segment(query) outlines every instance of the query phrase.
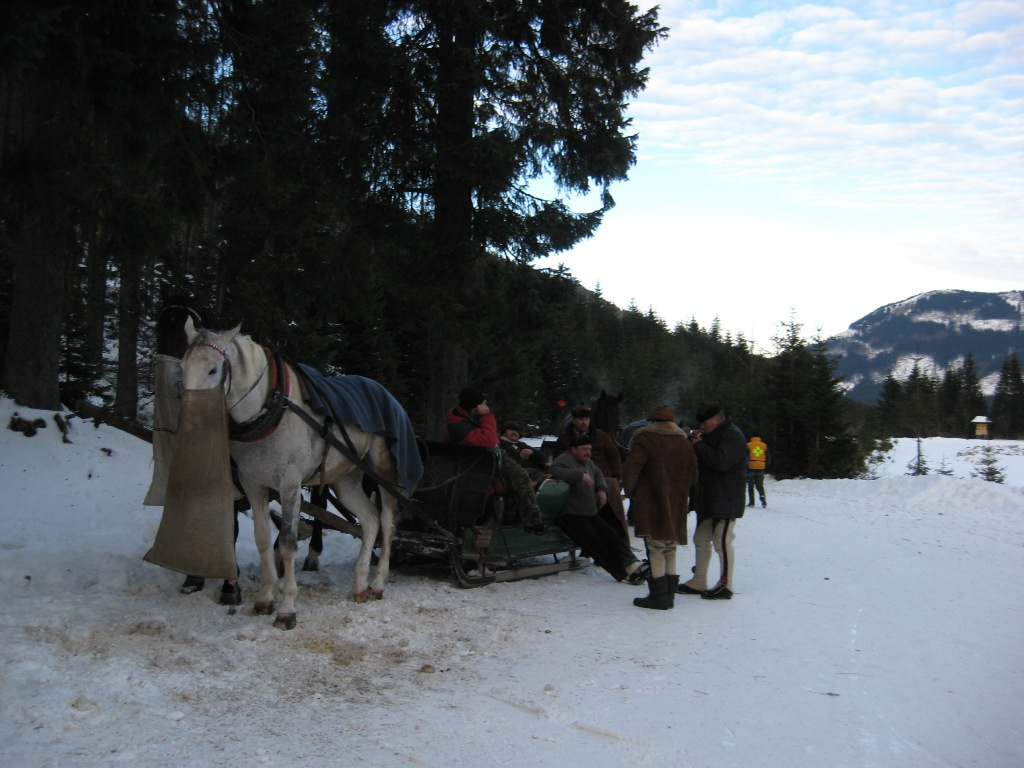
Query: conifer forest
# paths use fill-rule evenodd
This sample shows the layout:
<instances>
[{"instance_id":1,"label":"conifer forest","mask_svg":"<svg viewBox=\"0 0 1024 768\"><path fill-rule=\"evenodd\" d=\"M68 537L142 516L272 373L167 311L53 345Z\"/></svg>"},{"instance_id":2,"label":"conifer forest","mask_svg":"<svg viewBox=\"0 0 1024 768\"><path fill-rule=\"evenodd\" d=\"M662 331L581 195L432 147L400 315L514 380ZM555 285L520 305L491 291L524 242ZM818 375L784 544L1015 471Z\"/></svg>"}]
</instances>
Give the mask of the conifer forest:
<instances>
[{"instance_id":1,"label":"conifer forest","mask_svg":"<svg viewBox=\"0 0 1024 768\"><path fill-rule=\"evenodd\" d=\"M27 407L57 410L88 399L127 419L144 419L151 396L155 320L166 303L188 301L212 329L241 325L243 333L325 373L364 375L382 382L407 409L419 433L435 440L461 386L482 388L498 418L515 418L536 435L554 431L574 403L592 402L601 390L622 395L621 422L635 421L663 402L688 422L700 402L719 400L746 434L759 433L771 446L775 476L846 477L861 472L878 420L846 403L824 341L805 339L795 320L778 322L773 355L758 355L743 337L692 322L670 328L651 310L615 307L563 269L539 270L532 264L594 235L613 202L611 186L626 181L638 146L626 109L648 81L643 57L667 34L656 13L619 0L291 0L83 0L77 3L4 1L0 45L0 375L4 393Z\"/></svg>"}]
</instances>

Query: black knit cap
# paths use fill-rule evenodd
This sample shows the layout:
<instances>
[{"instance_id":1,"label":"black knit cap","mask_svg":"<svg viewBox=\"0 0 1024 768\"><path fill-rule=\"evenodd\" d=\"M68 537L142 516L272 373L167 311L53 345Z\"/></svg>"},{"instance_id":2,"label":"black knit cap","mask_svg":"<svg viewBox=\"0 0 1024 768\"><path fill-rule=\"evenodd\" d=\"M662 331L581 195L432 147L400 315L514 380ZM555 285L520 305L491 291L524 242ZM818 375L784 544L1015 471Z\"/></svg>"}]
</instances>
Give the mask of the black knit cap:
<instances>
[{"instance_id":1,"label":"black knit cap","mask_svg":"<svg viewBox=\"0 0 1024 768\"><path fill-rule=\"evenodd\" d=\"M461 390L459 394L459 403L460 407L467 411L471 410L484 401L486 398L483 392L478 389L470 387L466 387Z\"/></svg>"},{"instance_id":2,"label":"black knit cap","mask_svg":"<svg viewBox=\"0 0 1024 768\"><path fill-rule=\"evenodd\" d=\"M574 436L571 441L571 447L578 447L586 445L592 445L592 440L590 436L585 433Z\"/></svg>"},{"instance_id":3,"label":"black knit cap","mask_svg":"<svg viewBox=\"0 0 1024 768\"><path fill-rule=\"evenodd\" d=\"M708 420L722 412L723 409L719 403L703 403L697 411L695 419L698 424Z\"/></svg>"}]
</instances>

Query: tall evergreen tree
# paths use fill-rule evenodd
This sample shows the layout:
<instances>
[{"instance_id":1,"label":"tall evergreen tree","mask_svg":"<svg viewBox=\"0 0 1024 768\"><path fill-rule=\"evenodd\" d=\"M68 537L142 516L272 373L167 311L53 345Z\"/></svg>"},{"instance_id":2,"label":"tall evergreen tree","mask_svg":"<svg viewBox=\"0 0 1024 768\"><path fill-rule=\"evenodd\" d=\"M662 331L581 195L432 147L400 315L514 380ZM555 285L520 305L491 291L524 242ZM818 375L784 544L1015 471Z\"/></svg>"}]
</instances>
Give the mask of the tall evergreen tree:
<instances>
[{"instance_id":1,"label":"tall evergreen tree","mask_svg":"<svg viewBox=\"0 0 1024 768\"><path fill-rule=\"evenodd\" d=\"M802 338L800 325L791 317L774 339L778 353L771 360L764 397L770 405L773 430L767 436L762 428L762 434L772 447L772 473L777 477L852 477L862 471L865 451L860 451L846 421L842 400L841 381L834 376L837 361L829 357L824 341L818 340L810 344Z\"/></svg>"},{"instance_id":2,"label":"tall evergreen tree","mask_svg":"<svg viewBox=\"0 0 1024 768\"><path fill-rule=\"evenodd\" d=\"M919 360L914 363L910 374L903 384L904 397L900 423L901 437L921 437L938 434L938 412L936 396L937 382L931 375L922 369Z\"/></svg>"},{"instance_id":3,"label":"tall evergreen tree","mask_svg":"<svg viewBox=\"0 0 1024 768\"><path fill-rule=\"evenodd\" d=\"M991 417L995 436L1007 439L1019 439L1024 436L1024 381L1018 356L1015 352L1004 359L996 386L993 401Z\"/></svg>"},{"instance_id":4,"label":"tall evergreen tree","mask_svg":"<svg viewBox=\"0 0 1024 768\"><path fill-rule=\"evenodd\" d=\"M969 436L969 427L973 416L969 414L967 394L965 387L965 380L964 369L951 366L946 369L941 383L937 391L937 400L939 416L939 435L945 436L964 437Z\"/></svg>"},{"instance_id":5,"label":"tall evergreen tree","mask_svg":"<svg viewBox=\"0 0 1024 768\"><path fill-rule=\"evenodd\" d=\"M419 117L424 131L426 208L431 222L428 251L441 279L432 281L429 289L434 301L426 307L431 371L426 400L430 421L428 433L440 432L442 414L468 373L466 321L479 300L481 285L473 267L486 250L526 261L570 247L594 232L610 205L609 184L624 177L634 159L635 141L624 113L627 101L644 87L648 72L639 67L643 55L665 31L658 26L656 9L640 15L632 4L619 0L597 3L556 0L520 5L510 14L506 3L488 0L426 1L409 4L404 26L418 86L429 98L430 111ZM549 178L566 193L601 191L600 208L577 215L560 199L543 199L530 192L530 182Z\"/></svg>"},{"instance_id":6,"label":"tall evergreen tree","mask_svg":"<svg viewBox=\"0 0 1024 768\"><path fill-rule=\"evenodd\" d=\"M965 429L970 430L969 424L976 416L987 415L987 404L981 386L973 354L969 352L966 357L963 369L963 386L965 402L965 408L968 424ZM967 436L973 436L969 430Z\"/></svg>"}]
</instances>

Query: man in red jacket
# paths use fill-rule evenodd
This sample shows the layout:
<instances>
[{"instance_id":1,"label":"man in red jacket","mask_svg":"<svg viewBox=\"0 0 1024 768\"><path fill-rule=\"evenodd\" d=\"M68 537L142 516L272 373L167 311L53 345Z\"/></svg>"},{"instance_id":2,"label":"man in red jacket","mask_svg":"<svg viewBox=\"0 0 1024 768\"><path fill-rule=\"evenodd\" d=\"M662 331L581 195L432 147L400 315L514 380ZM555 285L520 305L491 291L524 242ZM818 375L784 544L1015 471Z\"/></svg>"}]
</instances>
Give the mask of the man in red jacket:
<instances>
[{"instance_id":1,"label":"man in red jacket","mask_svg":"<svg viewBox=\"0 0 1024 768\"><path fill-rule=\"evenodd\" d=\"M500 449L495 416L490 410L483 392L475 388L467 387L460 392L458 405L446 414L446 440L461 445L493 450L498 462L501 479L507 491L514 496L521 513L524 531L540 535L547 533L547 528L543 525L532 482L525 469L518 463L506 457Z\"/></svg>"}]
</instances>

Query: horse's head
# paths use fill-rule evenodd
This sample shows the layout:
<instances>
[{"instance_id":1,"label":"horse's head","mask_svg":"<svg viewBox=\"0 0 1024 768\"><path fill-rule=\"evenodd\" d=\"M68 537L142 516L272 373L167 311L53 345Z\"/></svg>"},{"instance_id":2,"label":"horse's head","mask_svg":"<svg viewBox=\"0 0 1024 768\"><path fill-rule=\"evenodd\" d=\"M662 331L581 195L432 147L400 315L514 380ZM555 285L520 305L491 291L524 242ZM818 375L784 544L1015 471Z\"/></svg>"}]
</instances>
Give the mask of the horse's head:
<instances>
[{"instance_id":1,"label":"horse's head","mask_svg":"<svg viewBox=\"0 0 1024 768\"><path fill-rule=\"evenodd\" d=\"M603 388L594 404L592 415L592 425L605 431L613 437L617 437L619 430L619 406L623 398L623 392L616 396L609 394Z\"/></svg>"},{"instance_id":2,"label":"horse's head","mask_svg":"<svg viewBox=\"0 0 1024 768\"><path fill-rule=\"evenodd\" d=\"M240 332L240 325L221 334L208 330L197 330L190 316L185 323L185 331L188 341L188 347L182 359L182 382L185 389L209 390L219 387L230 388L232 375L232 358L237 356L237 349L233 343Z\"/></svg>"}]
</instances>

